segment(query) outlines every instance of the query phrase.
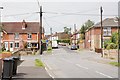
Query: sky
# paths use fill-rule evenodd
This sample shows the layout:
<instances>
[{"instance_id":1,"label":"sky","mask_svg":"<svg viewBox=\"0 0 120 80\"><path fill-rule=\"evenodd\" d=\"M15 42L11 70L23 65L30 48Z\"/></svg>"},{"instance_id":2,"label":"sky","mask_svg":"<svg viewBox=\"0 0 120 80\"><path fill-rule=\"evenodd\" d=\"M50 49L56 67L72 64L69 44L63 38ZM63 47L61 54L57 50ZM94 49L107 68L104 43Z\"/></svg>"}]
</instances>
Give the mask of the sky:
<instances>
[{"instance_id":1,"label":"sky","mask_svg":"<svg viewBox=\"0 0 120 80\"><path fill-rule=\"evenodd\" d=\"M80 28L88 19L96 23L100 21L100 8L102 5L103 9L103 19L108 18L113 18L118 15L118 1L120 0L38 0L40 2L39 4L42 5L43 9L43 26L45 29L45 34L50 34L50 28L52 28L53 32L62 32L64 27L67 27L72 28L72 32L74 29L74 23L79 31ZM27 23L27 21L32 22L39 22L39 14L35 12L39 12L39 8L37 1L37 0L4 0L0 0L0 6L2 6L5 8L2 10L0 10L2 16L1 21L4 22L20 22L24 19Z\"/></svg>"}]
</instances>

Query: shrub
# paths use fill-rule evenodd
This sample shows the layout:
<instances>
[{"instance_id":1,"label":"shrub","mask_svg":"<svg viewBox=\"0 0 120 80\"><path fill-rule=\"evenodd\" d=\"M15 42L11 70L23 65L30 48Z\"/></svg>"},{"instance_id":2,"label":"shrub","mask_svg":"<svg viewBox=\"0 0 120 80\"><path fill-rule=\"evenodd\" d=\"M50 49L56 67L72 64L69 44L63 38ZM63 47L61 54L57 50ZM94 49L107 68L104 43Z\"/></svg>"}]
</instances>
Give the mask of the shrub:
<instances>
[{"instance_id":1,"label":"shrub","mask_svg":"<svg viewBox=\"0 0 120 80\"><path fill-rule=\"evenodd\" d=\"M35 59L35 65L39 67L44 67L44 65L41 60L37 59Z\"/></svg>"},{"instance_id":2,"label":"shrub","mask_svg":"<svg viewBox=\"0 0 120 80\"><path fill-rule=\"evenodd\" d=\"M62 43L70 43L70 40L68 39L65 39L61 40L57 40L57 43L61 42Z\"/></svg>"},{"instance_id":3,"label":"shrub","mask_svg":"<svg viewBox=\"0 0 120 80\"><path fill-rule=\"evenodd\" d=\"M108 49L117 49L117 44L113 43L109 43L106 48L106 49L110 50Z\"/></svg>"},{"instance_id":4,"label":"shrub","mask_svg":"<svg viewBox=\"0 0 120 80\"><path fill-rule=\"evenodd\" d=\"M104 48L106 49L109 43L110 45L111 41L109 40L105 40L104 43Z\"/></svg>"}]
</instances>

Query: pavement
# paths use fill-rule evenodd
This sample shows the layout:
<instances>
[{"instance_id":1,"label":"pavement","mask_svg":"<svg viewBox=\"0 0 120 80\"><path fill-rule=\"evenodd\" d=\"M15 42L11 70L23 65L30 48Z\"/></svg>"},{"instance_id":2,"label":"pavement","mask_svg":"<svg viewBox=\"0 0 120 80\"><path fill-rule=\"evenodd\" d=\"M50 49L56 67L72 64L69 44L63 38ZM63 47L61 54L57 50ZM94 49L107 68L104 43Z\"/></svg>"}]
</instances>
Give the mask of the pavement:
<instances>
[{"instance_id":1,"label":"pavement","mask_svg":"<svg viewBox=\"0 0 120 80\"><path fill-rule=\"evenodd\" d=\"M17 71L17 75L13 76L13 80L52 80L52 79L49 75L44 67L36 67L35 64L35 59L40 59L40 55L32 56L28 55L30 56L21 56L21 61L23 61L19 63L21 63L18 67Z\"/></svg>"},{"instance_id":2,"label":"pavement","mask_svg":"<svg viewBox=\"0 0 120 80\"><path fill-rule=\"evenodd\" d=\"M100 57L102 56L101 53L96 53L96 52L85 49L81 49L83 50L75 50L75 52L85 56L84 58L82 55L83 58L89 60L90 61L94 61L99 63L108 64L110 63L108 62L118 62L118 58L111 59L105 56L106 57ZM70 46L67 47L70 49ZM116 55L116 57L117 57L117 56Z\"/></svg>"},{"instance_id":3,"label":"pavement","mask_svg":"<svg viewBox=\"0 0 120 80\"><path fill-rule=\"evenodd\" d=\"M108 62L118 62L118 60L116 59L112 59L104 57L101 57L101 53L97 53L93 51L88 50L84 50L80 51L77 50L76 52L78 52L80 54L86 55L86 58L84 58L90 61L94 61L99 63L108 64L110 63ZM83 54L84 53L86 54Z\"/></svg>"}]
</instances>

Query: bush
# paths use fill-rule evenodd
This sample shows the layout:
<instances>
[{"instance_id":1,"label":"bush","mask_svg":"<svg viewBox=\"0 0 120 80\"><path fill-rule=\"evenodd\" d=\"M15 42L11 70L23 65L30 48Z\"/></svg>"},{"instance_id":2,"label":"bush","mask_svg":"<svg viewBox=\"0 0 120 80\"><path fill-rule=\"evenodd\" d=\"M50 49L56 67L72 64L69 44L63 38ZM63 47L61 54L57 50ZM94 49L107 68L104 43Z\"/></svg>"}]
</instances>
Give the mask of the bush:
<instances>
[{"instance_id":1,"label":"bush","mask_svg":"<svg viewBox=\"0 0 120 80\"><path fill-rule=\"evenodd\" d=\"M64 43L70 43L70 40L68 39L64 39L62 40L57 40L57 43L61 43L59 42Z\"/></svg>"},{"instance_id":2,"label":"bush","mask_svg":"<svg viewBox=\"0 0 120 80\"><path fill-rule=\"evenodd\" d=\"M39 67L44 67L44 65L41 60L37 59L35 59L35 65Z\"/></svg>"},{"instance_id":3,"label":"bush","mask_svg":"<svg viewBox=\"0 0 120 80\"><path fill-rule=\"evenodd\" d=\"M106 49L110 50L108 49L117 49L117 45L114 43L109 43L106 48Z\"/></svg>"},{"instance_id":4,"label":"bush","mask_svg":"<svg viewBox=\"0 0 120 80\"><path fill-rule=\"evenodd\" d=\"M3 44L2 49L2 51L5 51L5 46Z\"/></svg>"},{"instance_id":5,"label":"bush","mask_svg":"<svg viewBox=\"0 0 120 80\"><path fill-rule=\"evenodd\" d=\"M105 40L104 45L105 50L107 47L111 42L110 40Z\"/></svg>"}]
</instances>

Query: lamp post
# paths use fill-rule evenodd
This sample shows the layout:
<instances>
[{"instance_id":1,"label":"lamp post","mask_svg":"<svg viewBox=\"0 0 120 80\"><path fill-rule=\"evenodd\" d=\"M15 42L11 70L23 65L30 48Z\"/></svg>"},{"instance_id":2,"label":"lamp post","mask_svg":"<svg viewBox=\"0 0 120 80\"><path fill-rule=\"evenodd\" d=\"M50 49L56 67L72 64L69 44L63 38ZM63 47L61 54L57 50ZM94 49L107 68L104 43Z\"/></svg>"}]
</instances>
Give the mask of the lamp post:
<instances>
[{"instance_id":1,"label":"lamp post","mask_svg":"<svg viewBox=\"0 0 120 80\"><path fill-rule=\"evenodd\" d=\"M2 28L1 17L1 10L0 13L0 50L1 48L1 36ZM0 10L4 8L2 7L0 7Z\"/></svg>"}]
</instances>

